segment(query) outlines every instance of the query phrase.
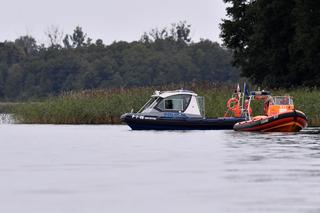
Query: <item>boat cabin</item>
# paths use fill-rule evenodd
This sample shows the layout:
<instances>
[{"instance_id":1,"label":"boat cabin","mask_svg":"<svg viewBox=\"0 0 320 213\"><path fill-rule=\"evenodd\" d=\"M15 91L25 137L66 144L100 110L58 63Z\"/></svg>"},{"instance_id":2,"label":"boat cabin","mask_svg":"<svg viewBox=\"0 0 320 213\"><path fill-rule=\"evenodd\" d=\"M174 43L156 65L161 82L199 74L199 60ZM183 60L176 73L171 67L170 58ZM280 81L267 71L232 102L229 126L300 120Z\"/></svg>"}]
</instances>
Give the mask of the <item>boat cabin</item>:
<instances>
[{"instance_id":1,"label":"boat cabin","mask_svg":"<svg viewBox=\"0 0 320 213\"><path fill-rule=\"evenodd\" d=\"M252 91L251 94L249 102L253 100L260 100L264 101L264 112L265 116L272 116L277 115L281 113L288 112L294 110L294 106L292 97L288 96L271 96L271 93L268 91Z\"/></svg>"},{"instance_id":2,"label":"boat cabin","mask_svg":"<svg viewBox=\"0 0 320 213\"><path fill-rule=\"evenodd\" d=\"M157 113L177 113L181 114L182 113L191 116L199 116L204 117L205 112L204 103L204 98L198 95L192 91L184 90L177 90L173 91L155 91L148 102L137 112L140 113L146 113L150 114Z\"/></svg>"},{"instance_id":3,"label":"boat cabin","mask_svg":"<svg viewBox=\"0 0 320 213\"><path fill-rule=\"evenodd\" d=\"M276 115L282 113L294 110L294 106L292 97L288 96L274 96L276 97L272 97L269 101L268 99L268 106L267 115L270 116Z\"/></svg>"}]
</instances>

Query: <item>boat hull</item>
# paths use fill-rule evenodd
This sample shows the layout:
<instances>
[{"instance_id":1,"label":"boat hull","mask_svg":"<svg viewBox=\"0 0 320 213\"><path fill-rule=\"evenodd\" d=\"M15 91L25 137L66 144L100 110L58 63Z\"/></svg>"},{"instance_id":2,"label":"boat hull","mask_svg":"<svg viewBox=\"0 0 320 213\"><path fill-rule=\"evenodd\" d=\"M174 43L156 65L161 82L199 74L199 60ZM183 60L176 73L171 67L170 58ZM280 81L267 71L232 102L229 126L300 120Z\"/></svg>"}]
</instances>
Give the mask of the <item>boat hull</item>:
<instances>
[{"instance_id":1,"label":"boat hull","mask_svg":"<svg viewBox=\"0 0 320 213\"><path fill-rule=\"evenodd\" d=\"M235 124L233 129L237 131L249 131L272 132L297 132L306 127L307 127L307 119L304 113L296 110L293 111L280 114L259 119L254 119L247 121L242 122Z\"/></svg>"},{"instance_id":2,"label":"boat hull","mask_svg":"<svg viewBox=\"0 0 320 213\"><path fill-rule=\"evenodd\" d=\"M167 117L162 117L140 116L136 116L133 114L129 113L121 116L121 121L125 123L133 130L218 130L233 129L234 124L246 120L243 118L224 117L220 118L193 118L183 117L181 118L177 117L173 118Z\"/></svg>"}]
</instances>

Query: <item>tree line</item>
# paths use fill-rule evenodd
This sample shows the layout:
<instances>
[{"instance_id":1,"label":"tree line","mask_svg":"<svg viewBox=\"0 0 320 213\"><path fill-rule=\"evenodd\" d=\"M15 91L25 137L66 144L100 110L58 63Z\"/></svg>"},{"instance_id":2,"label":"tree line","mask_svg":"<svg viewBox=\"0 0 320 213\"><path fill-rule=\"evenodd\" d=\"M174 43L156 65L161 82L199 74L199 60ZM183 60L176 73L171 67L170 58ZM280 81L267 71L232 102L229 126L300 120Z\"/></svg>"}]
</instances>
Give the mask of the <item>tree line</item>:
<instances>
[{"instance_id":1,"label":"tree line","mask_svg":"<svg viewBox=\"0 0 320 213\"><path fill-rule=\"evenodd\" d=\"M124 88L181 83L194 81L225 82L236 82L239 76L239 71L231 65L232 52L216 43L209 40L202 40L198 42L192 42L190 35L191 26L184 22L173 24L170 28L154 29L142 35L140 40L131 42L120 41L107 45L100 39L93 41L79 26L74 29L73 33L64 35L57 29L47 31L50 45L38 44L33 36L22 36L13 41L0 42L0 100L24 100L37 99L61 93L62 91L124 87Z\"/></svg>"},{"instance_id":2,"label":"tree line","mask_svg":"<svg viewBox=\"0 0 320 213\"><path fill-rule=\"evenodd\" d=\"M320 2L312 0L226 0L223 1L228 3L227 12L228 18L222 21L221 28L221 36L226 46L234 51L233 63L241 69L242 75L250 79L253 83L273 87L285 87L300 86L315 87L320 85Z\"/></svg>"}]
</instances>

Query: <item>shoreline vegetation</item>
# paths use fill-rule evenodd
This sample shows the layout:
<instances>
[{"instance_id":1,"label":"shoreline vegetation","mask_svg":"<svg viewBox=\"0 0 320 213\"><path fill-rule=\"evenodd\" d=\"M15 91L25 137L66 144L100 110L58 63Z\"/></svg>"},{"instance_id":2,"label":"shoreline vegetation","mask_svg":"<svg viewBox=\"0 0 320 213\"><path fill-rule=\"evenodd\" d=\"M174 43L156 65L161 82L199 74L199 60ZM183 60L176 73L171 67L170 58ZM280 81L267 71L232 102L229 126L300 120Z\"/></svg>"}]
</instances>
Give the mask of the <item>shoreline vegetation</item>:
<instances>
[{"instance_id":1,"label":"shoreline vegetation","mask_svg":"<svg viewBox=\"0 0 320 213\"><path fill-rule=\"evenodd\" d=\"M67 92L55 97L50 97L41 102L11 103L7 107L0 103L0 109L14 114L14 118L20 123L29 124L120 124L120 117L123 113L132 111L137 112L149 98L152 93L156 90L170 90L182 88L193 90L199 95L205 97L205 103L206 117L222 117L226 110L226 103L234 91L234 87L229 86L207 85L201 85L182 87L182 86L175 85L163 87L149 87L125 89L90 90L75 92ZM296 109L303 111L307 116L309 120L309 126L320 126L320 109L317 103L320 103L320 89L299 88L290 90L271 90L274 95L279 95L290 94L294 99ZM262 112L258 110L258 106L253 106L253 111L256 116Z\"/></svg>"},{"instance_id":2,"label":"shoreline vegetation","mask_svg":"<svg viewBox=\"0 0 320 213\"><path fill-rule=\"evenodd\" d=\"M75 28L72 34L64 34L57 28L53 28L51 34L48 34L48 40L60 37L60 33L64 36L63 43L51 40L49 46L38 42L31 36L21 36L13 41L0 42L0 100L13 101L37 100L45 98L51 95L58 95L64 91L78 91L102 88L108 89L142 87L157 85L164 85L170 83L177 84L181 82L204 81L231 83L237 82L240 75L240 69L232 66L232 51L213 41L205 39L195 42L191 40L191 26L185 22L179 22L168 28L153 29L148 33L144 33L139 40L130 42L122 41L116 41L110 44L104 44L100 38L94 41L79 26Z\"/></svg>"}]
</instances>

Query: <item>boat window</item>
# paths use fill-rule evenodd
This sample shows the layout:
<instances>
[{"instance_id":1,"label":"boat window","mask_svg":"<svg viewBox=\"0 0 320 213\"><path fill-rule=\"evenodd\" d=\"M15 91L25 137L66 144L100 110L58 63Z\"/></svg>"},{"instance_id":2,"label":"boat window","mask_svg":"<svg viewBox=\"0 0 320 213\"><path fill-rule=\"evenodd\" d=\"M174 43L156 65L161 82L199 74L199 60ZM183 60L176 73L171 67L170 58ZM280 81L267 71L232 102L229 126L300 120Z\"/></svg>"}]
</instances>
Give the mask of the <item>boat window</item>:
<instances>
[{"instance_id":1,"label":"boat window","mask_svg":"<svg viewBox=\"0 0 320 213\"><path fill-rule=\"evenodd\" d=\"M204 118L205 116L205 101L204 97L200 96L197 96L196 98L198 106L199 106L200 113Z\"/></svg>"},{"instance_id":2,"label":"boat window","mask_svg":"<svg viewBox=\"0 0 320 213\"><path fill-rule=\"evenodd\" d=\"M148 102L137 112L141 112L148 108L152 105L153 105L153 104L157 99L159 97L153 97L149 99Z\"/></svg>"},{"instance_id":3,"label":"boat window","mask_svg":"<svg viewBox=\"0 0 320 213\"><path fill-rule=\"evenodd\" d=\"M174 95L161 100L156 107L158 110L163 111L185 111L185 110L189 104L189 103L191 99L191 95Z\"/></svg>"},{"instance_id":4,"label":"boat window","mask_svg":"<svg viewBox=\"0 0 320 213\"><path fill-rule=\"evenodd\" d=\"M293 101L291 97L287 96L277 96L279 97L274 97L274 105L293 105Z\"/></svg>"}]
</instances>

